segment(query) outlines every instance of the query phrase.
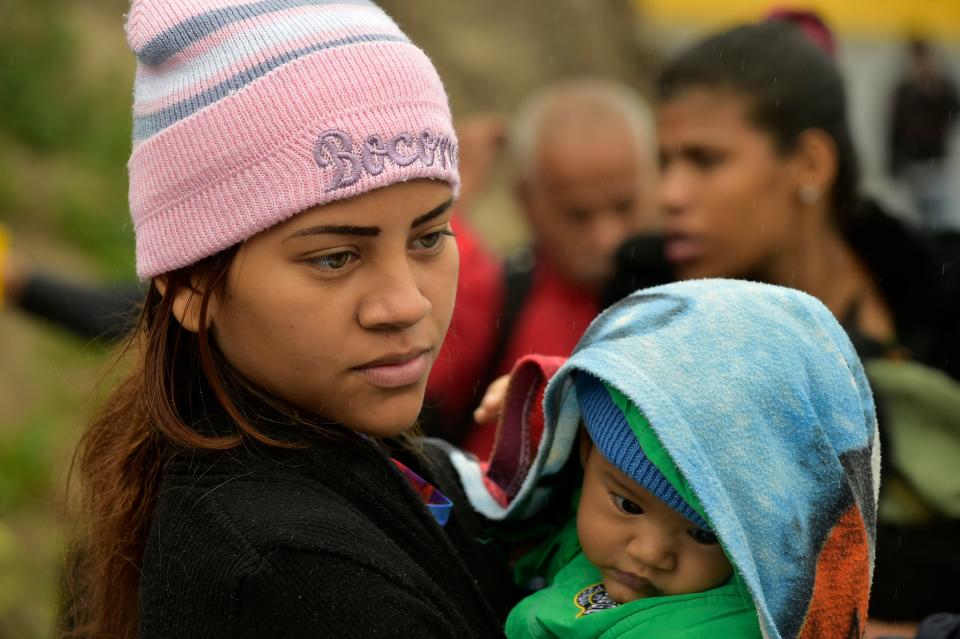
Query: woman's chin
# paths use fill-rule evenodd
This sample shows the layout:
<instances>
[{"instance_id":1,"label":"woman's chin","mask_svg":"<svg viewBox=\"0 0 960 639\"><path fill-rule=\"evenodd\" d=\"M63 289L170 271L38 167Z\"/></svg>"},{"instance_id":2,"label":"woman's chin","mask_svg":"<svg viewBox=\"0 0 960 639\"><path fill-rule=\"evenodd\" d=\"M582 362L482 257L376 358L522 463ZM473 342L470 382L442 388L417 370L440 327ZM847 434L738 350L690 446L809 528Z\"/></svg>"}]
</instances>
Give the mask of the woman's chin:
<instances>
[{"instance_id":1,"label":"woman's chin","mask_svg":"<svg viewBox=\"0 0 960 639\"><path fill-rule=\"evenodd\" d=\"M350 430L372 437L385 439L399 436L413 428L416 422L415 416L411 421L400 422L395 420L388 422L373 422L360 424Z\"/></svg>"},{"instance_id":2,"label":"woman's chin","mask_svg":"<svg viewBox=\"0 0 960 639\"><path fill-rule=\"evenodd\" d=\"M350 429L372 437L387 438L398 436L414 427L422 409L423 396L420 392L413 397L398 397L374 406L369 406L360 414L346 424Z\"/></svg>"}]
</instances>

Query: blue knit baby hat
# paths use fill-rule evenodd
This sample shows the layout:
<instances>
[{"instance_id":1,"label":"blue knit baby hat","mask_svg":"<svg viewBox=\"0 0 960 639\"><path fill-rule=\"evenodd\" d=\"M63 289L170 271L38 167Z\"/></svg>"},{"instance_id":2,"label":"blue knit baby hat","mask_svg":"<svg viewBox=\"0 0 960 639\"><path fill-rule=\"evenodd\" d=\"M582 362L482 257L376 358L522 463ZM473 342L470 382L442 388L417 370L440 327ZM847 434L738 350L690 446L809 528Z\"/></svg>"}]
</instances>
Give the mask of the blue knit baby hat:
<instances>
[{"instance_id":1,"label":"blue knit baby hat","mask_svg":"<svg viewBox=\"0 0 960 639\"><path fill-rule=\"evenodd\" d=\"M710 526L679 494L655 465L648 459L622 411L614 403L603 383L592 375L581 372L575 376L575 386L581 415L592 440L605 458L618 469L674 510L704 530L711 530Z\"/></svg>"}]
</instances>

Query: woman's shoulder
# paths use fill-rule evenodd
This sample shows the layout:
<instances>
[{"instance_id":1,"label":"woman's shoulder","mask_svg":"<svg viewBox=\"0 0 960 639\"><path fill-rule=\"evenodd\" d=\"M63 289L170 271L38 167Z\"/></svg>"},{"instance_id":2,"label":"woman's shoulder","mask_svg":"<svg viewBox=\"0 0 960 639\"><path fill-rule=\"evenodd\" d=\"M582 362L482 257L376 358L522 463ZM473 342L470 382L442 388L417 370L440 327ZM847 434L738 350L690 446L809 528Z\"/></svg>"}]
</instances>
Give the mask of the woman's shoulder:
<instances>
[{"instance_id":1,"label":"woman's shoulder","mask_svg":"<svg viewBox=\"0 0 960 639\"><path fill-rule=\"evenodd\" d=\"M142 637L182 636L171 623L187 624L194 636L212 618L242 630L236 636L265 636L268 629L290 631L289 637L314 636L321 627L323 636L396 636L453 637L464 622L490 629L472 577L461 575L444 542L422 523L430 516L409 507L412 494L384 454L360 450L310 451L295 453L240 451L218 454L188 455L167 465L143 564L141 584ZM383 626L383 619L394 619L389 629ZM217 629L215 636L230 636Z\"/></svg>"},{"instance_id":2,"label":"woman's shoulder","mask_svg":"<svg viewBox=\"0 0 960 639\"><path fill-rule=\"evenodd\" d=\"M371 593L393 587L388 573L403 564L403 556L389 539L372 533L379 528L357 506L338 492L299 454L260 455L246 450L213 454L194 453L167 464L142 564L140 603L143 613L141 631L143 637L177 636L176 624L182 624L194 634L216 619L219 626L209 628L215 636L230 636L221 629L233 626L241 630L259 626L275 607L289 616L295 610L316 615L326 610L320 601L294 602L312 592L318 601L343 596L343 575L364 575ZM350 602L364 601L351 596Z\"/></svg>"},{"instance_id":3,"label":"woman's shoulder","mask_svg":"<svg viewBox=\"0 0 960 639\"><path fill-rule=\"evenodd\" d=\"M184 454L166 465L153 526L168 540L177 539L176 545L183 549L185 540L211 538L224 545L247 546L256 553L270 552L279 545L302 550L322 550L339 544L354 547L367 536L370 528L369 514L353 495L371 462L341 464L344 458L357 455L343 449L330 456L343 471L339 474L327 465L326 472L322 472L316 456L325 456L324 451L286 451L234 450L209 454L195 453Z\"/></svg>"},{"instance_id":4,"label":"woman's shoulder","mask_svg":"<svg viewBox=\"0 0 960 639\"><path fill-rule=\"evenodd\" d=\"M914 320L910 313L919 315L929 310L929 304L939 302L946 288L957 286L957 275L952 263L957 256L950 254L956 249L959 237L955 232L930 233L914 228L901 217L890 212L878 201L868 198L863 200L859 213L846 221L842 229L844 238L865 263L894 312L902 320Z\"/></svg>"},{"instance_id":5,"label":"woman's shoulder","mask_svg":"<svg viewBox=\"0 0 960 639\"><path fill-rule=\"evenodd\" d=\"M172 508L189 507L189 515L159 512L142 564L140 599L141 618L140 635L143 639L183 636L262 637L274 634L291 637L338 636L399 636L455 637L456 629L442 609L429 603L440 599L421 596L425 580L397 546L368 521L362 523L356 512L331 500L294 498L286 503L306 510L297 517L285 506L269 506L270 499L258 499L242 488L233 495L216 492L196 504L173 499L166 504ZM275 504L284 501L283 492L269 491ZM251 497L246 507L239 508L235 496ZM389 628L383 625L386 618L392 620Z\"/></svg>"},{"instance_id":6,"label":"woman's shoulder","mask_svg":"<svg viewBox=\"0 0 960 639\"><path fill-rule=\"evenodd\" d=\"M960 376L960 368L957 364L960 346L955 327L960 318L960 258L960 233L949 231L931 233L912 228L902 219L889 213L877 201L865 200L859 215L852 217L843 228L845 239L864 262L893 316L899 342L919 361L947 372L955 377Z\"/></svg>"}]
</instances>

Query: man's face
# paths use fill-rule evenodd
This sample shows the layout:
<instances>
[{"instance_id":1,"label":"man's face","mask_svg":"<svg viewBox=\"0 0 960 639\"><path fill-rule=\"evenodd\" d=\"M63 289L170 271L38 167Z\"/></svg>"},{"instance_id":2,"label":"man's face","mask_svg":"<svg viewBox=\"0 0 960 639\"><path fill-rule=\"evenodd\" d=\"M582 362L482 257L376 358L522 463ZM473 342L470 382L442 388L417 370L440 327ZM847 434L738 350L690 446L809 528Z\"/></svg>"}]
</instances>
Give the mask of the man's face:
<instances>
[{"instance_id":1,"label":"man's face","mask_svg":"<svg viewBox=\"0 0 960 639\"><path fill-rule=\"evenodd\" d=\"M654 167L640 148L635 134L626 127L608 126L588 138L582 135L544 134L530 172L520 188L520 197L532 225L535 243L543 255L567 280L595 288L601 288L613 274L613 258L622 242L636 233L656 226L658 217L652 204L653 176Z\"/></svg>"}]
</instances>

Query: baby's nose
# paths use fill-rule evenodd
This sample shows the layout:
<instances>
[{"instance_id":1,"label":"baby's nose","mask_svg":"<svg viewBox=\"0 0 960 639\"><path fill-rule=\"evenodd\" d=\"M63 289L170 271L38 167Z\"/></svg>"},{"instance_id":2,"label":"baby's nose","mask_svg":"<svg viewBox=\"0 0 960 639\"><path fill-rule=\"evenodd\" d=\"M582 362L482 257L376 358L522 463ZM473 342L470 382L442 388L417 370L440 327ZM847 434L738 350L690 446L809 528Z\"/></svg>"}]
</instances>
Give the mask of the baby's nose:
<instances>
[{"instance_id":1,"label":"baby's nose","mask_svg":"<svg viewBox=\"0 0 960 639\"><path fill-rule=\"evenodd\" d=\"M653 570L662 571L672 571L676 563L676 556L673 548L674 544L671 538L667 535L654 531L647 530L639 533L633 537L626 549L627 553L634 559Z\"/></svg>"}]
</instances>

